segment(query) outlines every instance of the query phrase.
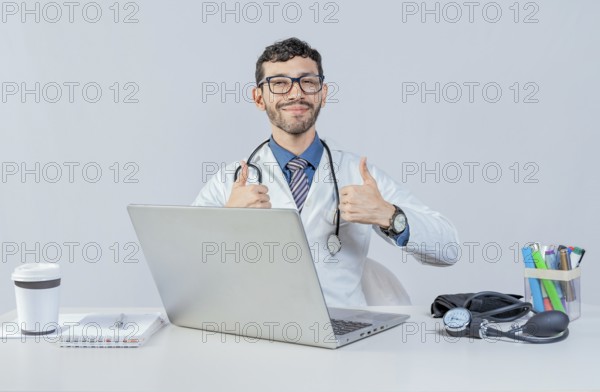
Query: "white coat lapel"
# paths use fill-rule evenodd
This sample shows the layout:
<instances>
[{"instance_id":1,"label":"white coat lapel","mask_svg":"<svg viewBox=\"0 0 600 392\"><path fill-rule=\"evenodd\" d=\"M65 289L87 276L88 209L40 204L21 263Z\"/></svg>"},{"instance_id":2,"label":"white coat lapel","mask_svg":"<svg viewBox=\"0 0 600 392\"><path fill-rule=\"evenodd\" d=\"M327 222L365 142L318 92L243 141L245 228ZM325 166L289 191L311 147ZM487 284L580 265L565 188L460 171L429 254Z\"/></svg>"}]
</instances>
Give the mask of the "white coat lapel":
<instances>
[{"instance_id":1,"label":"white coat lapel","mask_svg":"<svg viewBox=\"0 0 600 392\"><path fill-rule=\"evenodd\" d=\"M335 189L333 180L329 166L329 159L326 151L324 149L319 164L315 172L307 198L303 208L302 216L323 216L327 222L334 222L334 218L336 205Z\"/></svg>"}]
</instances>

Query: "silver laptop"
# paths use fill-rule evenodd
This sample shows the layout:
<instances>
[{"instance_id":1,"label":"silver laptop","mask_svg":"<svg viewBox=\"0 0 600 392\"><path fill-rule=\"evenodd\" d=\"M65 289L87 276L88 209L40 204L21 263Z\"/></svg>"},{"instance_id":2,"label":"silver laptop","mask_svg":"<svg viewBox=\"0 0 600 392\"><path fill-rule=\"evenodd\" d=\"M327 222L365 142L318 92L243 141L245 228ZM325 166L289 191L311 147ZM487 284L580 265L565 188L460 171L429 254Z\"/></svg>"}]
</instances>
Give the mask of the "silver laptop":
<instances>
[{"instance_id":1,"label":"silver laptop","mask_svg":"<svg viewBox=\"0 0 600 392\"><path fill-rule=\"evenodd\" d=\"M408 319L408 315L330 308L326 305L303 226L297 211L292 209L217 208L178 206L128 205L128 211L170 321L175 325L243 336L247 339L265 339L330 348L336 348L373 335L398 325Z\"/></svg>"}]
</instances>

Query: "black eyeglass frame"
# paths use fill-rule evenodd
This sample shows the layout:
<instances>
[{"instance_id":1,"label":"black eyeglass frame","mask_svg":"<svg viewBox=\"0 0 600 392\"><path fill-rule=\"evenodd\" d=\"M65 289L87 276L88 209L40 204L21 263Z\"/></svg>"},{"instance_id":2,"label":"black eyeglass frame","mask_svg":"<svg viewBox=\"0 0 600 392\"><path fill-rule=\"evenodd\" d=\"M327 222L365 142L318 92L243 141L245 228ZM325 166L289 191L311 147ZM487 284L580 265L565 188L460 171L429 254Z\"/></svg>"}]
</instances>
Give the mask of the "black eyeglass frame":
<instances>
[{"instance_id":1,"label":"black eyeglass frame","mask_svg":"<svg viewBox=\"0 0 600 392\"><path fill-rule=\"evenodd\" d=\"M270 91L274 94L286 94L290 92L293 88L294 83L297 83L303 93L308 94L315 94L321 91L323 87L323 83L325 76L321 75L309 74L310 75L305 75L295 78L283 75L279 75L267 77L260 81L257 85L257 87L261 88L263 84L267 83ZM292 81L291 82L289 90L285 92L274 92L271 87L270 80L274 78L286 78ZM315 77L315 76L319 78L320 81L319 86L319 90L311 92L308 92L304 90L301 83L301 79L307 77Z\"/></svg>"}]
</instances>

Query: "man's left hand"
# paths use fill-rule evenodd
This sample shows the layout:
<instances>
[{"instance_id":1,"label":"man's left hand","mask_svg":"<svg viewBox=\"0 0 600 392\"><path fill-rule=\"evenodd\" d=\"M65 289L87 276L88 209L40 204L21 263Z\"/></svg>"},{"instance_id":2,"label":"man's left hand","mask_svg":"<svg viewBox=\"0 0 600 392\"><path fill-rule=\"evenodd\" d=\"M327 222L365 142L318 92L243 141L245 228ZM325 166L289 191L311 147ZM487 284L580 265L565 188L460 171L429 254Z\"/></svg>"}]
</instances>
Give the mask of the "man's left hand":
<instances>
[{"instance_id":1,"label":"man's left hand","mask_svg":"<svg viewBox=\"0 0 600 392\"><path fill-rule=\"evenodd\" d=\"M340 203L339 207L342 219L351 222L369 224L376 224L384 228L388 228L390 224L390 220L395 211L395 207L390 203L386 202L381 195L376 182L368 170L366 162L366 157L362 157L360 163L359 168L363 183L362 185L352 185L343 187L340 191Z\"/></svg>"}]
</instances>

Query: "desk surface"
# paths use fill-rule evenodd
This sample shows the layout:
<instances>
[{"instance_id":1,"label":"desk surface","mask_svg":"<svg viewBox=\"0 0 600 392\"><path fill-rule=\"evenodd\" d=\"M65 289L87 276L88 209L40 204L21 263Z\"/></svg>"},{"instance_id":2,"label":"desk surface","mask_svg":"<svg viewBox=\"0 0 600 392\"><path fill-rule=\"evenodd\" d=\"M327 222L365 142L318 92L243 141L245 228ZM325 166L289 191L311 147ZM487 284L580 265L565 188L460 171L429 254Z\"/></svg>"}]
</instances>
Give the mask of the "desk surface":
<instances>
[{"instance_id":1,"label":"desk surface","mask_svg":"<svg viewBox=\"0 0 600 392\"><path fill-rule=\"evenodd\" d=\"M600 336L593 331L600 322L600 307L583 307L582 317L571 324L569 339L556 344L534 345L501 341L452 338L439 332L442 328L441 320L431 318L425 307L379 307L373 309L411 314L411 319L403 325L336 350L332 350L218 334L169 325L161 330L143 347L122 349L64 348L43 339L22 341L18 339L0 339L0 390L181 390L232 391L241 390L282 391L482 391L553 391L600 390L596 358L600 349ZM15 311L0 316L0 321L7 322L15 319ZM81 313L81 309L69 309L62 312ZM148 309L128 309L132 311L144 311Z\"/></svg>"}]
</instances>

